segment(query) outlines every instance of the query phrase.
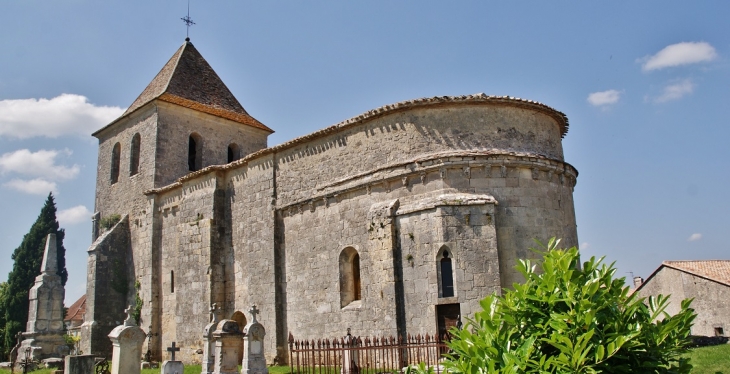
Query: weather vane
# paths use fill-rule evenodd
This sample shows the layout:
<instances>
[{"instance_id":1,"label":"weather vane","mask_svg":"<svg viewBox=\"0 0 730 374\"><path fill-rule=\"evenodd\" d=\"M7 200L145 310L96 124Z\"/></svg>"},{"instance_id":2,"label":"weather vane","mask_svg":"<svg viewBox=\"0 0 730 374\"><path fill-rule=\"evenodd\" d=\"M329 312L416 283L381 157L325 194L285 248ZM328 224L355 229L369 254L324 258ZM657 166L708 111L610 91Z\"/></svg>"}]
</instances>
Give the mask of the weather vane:
<instances>
[{"instance_id":1,"label":"weather vane","mask_svg":"<svg viewBox=\"0 0 730 374\"><path fill-rule=\"evenodd\" d=\"M189 13L189 9L190 1L188 0L188 6L187 13L186 17L181 18L186 25L187 26L186 35L186 41L189 41L189 30L190 26L195 25L195 22L190 18Z\"/></svg>"}]
</instances>

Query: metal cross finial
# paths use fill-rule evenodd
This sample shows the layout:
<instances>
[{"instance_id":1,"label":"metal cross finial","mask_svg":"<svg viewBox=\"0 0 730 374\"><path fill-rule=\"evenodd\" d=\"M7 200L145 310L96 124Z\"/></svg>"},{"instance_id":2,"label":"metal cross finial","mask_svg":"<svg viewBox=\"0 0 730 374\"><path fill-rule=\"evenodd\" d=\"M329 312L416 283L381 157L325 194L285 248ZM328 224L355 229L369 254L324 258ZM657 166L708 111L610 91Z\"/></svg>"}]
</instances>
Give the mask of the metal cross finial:
<instances>
[{"instance_id":1,"label":"metal cross finial","mask_svg":"<svg viewBox=\"0 0 730 374\"><path fill-rule=\"evenodd\" d=\"M183 20L187 27L186 34L186 41L189 41L189 30L190 26L195 25L195 22L190 18L189 13L189 7L190 3L189 0L188 1L188 11L186 17L181 18L181 20Z\"/></svg>"},{"instance_id":2,"label":"metal cross finial","mask_svg":"<svg viewBox=\"0 0 730 374\"><path fill-rule=\"evenodd\" d=\"M252 323L256 323L257 322L256 315L257 314L261 313L260 312L257 308L255 304L249 309L249 313L251 313L253 321L252 322Z\"/></svg>"},{"instance_id":3,"label":"metal cross finial","mask_svg":"<svg viewBox=\"0 0 730 374\"><path fill-rule=\"evenodd\" d=\"M168 347L166 351L171 352L171 361L175 361L175 352L181 351L179 347L176 347L176 342L172 342L172 343L171 347Z\"/></svg>"}]
</instances>

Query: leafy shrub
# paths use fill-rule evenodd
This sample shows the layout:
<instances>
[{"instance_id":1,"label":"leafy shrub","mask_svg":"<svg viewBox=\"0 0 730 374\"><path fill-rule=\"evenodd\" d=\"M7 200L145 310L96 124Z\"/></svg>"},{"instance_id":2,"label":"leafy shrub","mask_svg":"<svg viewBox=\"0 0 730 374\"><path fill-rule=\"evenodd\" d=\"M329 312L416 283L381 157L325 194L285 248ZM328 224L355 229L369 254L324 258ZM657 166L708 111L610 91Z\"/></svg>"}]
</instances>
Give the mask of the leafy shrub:
<instances>
[{"instance_id":1,"label":"leafy shrub","mask_svg":"<svg viewBox=\"0 0 730 374\"><path fill-rule=\"evenodd\" d=\"M69 348L72 352L76 345L80 340L80 336L77 336L68 334L64 334L63 337L66 344Z\"/></svg>"},{"instance_id":2,"label":"leafy shrub","mask_svg":"<svg viewBox=\"0 0 730 374\"><path fill-rule=\"evenodd\" d=\"M103 231L111 229L114 225L115 225L121 220L121 216L118 214L112 214L107 216L100 219L99 223L100 229L101 227Z\"/></svg>"},{"instance_id":3,"label":"leafy shrub","mask_svg":"<svg viewBox=\"0 0 730 374\"><path fill-rule=\"evenodd\" d=\"M481 301L482 310L461 330L452 330L453 338L449 344L452 352L443 365L452 373L689 373L692 367L687 359L679 356L685 352L692 323L696 315L689 307L690 299L682 301L680 312L673 316L667 315L668 297L662 296L647 299L639 298L636 294L628 295L628 288L624 286L624 278L614 279L616 268L592 257L579 269L579 254L577 248L557 249L559 241L552 238L540 252L545 256L538 269L528 260L521 260L517 267L526 280L523 284L514 284L514 290L505 290L503 296L492 295Z\"/></svg>"}]
</instances>

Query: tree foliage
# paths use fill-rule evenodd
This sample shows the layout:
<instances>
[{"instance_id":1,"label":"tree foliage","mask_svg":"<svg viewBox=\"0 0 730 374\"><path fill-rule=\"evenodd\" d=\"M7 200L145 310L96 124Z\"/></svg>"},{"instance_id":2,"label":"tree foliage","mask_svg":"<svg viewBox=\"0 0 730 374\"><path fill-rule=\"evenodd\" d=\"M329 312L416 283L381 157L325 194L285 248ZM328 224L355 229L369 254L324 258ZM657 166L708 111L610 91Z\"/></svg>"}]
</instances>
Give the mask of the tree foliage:
<instances>
[{"instance_id":1,"label":"tree foliage","mask_svg":"<svg viewBox=\"0 0 730 374\"><path fill-rule=\"evenodd\" d=\"M539 267L526 260L520 261L517 267L526 280L523 284L514 284L514 290L505 290L502 296L492 295L481 301L482 310L460 330L452 330L453 338L449 344L453 353L444 364L449 371L458 373L689 373L692 367L686 359L680 357L689 342L690 328L696 315L690 306L691 299L682 301L680 312L671 317L665 312L669 298L662 295L645 299L629 293L623 278L614 279L616 269L593 257L580 268L578 248L557 249L559 241L554 238L540 251L545 256Z\"/></svg>"},{"instance_id":2,"label":"tree foliage","mask_svg":"<svg viewBox=\"0 0 730 374\"><path fill-rule=\"evenodd\" d=\"M19 247L15 249L11 257L14 262L13 267L8 276L7 284L3 288L3 292L0 296L0 319L2 335L0 339L0 352L5 357L16 343L15 335L20 331L24 331L28 319L29 291L33 286L35 279L41 272L41 267L47 235L52 233L56 234L57 245L58 275L61 276L63 285L65 285L68 277L68 273L65 264L65 249L62 244L65 234L64 230L60 229L56 217L56 208L53 195L49 194L39 215L27 234L25 234Z\"/></svg>"}]
</instances>

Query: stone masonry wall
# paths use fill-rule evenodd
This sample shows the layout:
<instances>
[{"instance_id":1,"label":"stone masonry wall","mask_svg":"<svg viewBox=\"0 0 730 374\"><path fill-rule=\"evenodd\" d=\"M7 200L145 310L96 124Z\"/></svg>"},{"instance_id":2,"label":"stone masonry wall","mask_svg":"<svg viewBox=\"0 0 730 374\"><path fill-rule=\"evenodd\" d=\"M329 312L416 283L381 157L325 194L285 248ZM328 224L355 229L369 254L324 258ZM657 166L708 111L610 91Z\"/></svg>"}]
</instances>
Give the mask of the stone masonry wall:
<instances>
[{"instance_id":1,"label":"stone masonry wall","mask_svg":"<svg viewBox=\"0 0 730 374\"><path fill-rule=\"evenodd\" d=\"M464 315L474 312L479 299L519 281L521 276L514 269L518 258L532 258L533 237L544 241L551 236L561 237L566 245L578 244L571 192L578 172L563 161L559 127L550 116L518 108L485 105L449 108L439 107L389 114L277 153L276 203L282 217L282 239L285 256L287 328L297 339L343 335L349 326L357 335L392 334L404 329L416 333L435 333L435 304L460 302ZM398 199L401 207L415 204L441 194L487 194L493 196L500 205L462 208L434 208L434 212L412 213L398 218L399 232L394 248L401 251L390 267L376 269L375 264L382 262L369 247L368 214L375 205ZM340 308L338 256L345 247L355 248L360 255L362 290L362 302L356 307ZM457 297L438 301L435 255L442 245L452 246L458 255L456 262ZM387 287L387 281L402 276L402 291L405 295L404 326L397 326L396 287ZM463 217L475 216L475 224L466 224ZM405 239L403 230L411 230L414 237ZM414 256L413 268L407 261L408 253Z\"/></svg>"},{"instance_id":2,"label":"stone masonry wall","mask_svg":"<svg viewBox=\"0 0 730 374\"><path fill-rule=\"evenodd\" d=\"M470 317L480 309L479 301L489 294L500 292L499 262L494 217L494 202L487 199L470 202L469 197L461 194L451 194L446 202L428 203L414 208L402 207L403 215L399 215L399 237L403 260L402 264L405 296L406 330L412 335L434 334L436 330L436 305L459 303L462 315ZM443 250L447 250L453 263L454 297L441 297L439 291L438 269Z\"/></svg>"},{"instance_id":3,"label":"stone masonry wall","mask_svg":"<svg viewBox=\"0 0 730 374\"><path fill-rule=\"evenodd\" d=\"M562 237L564 245L578 245L572 196L577 174L573 167L563 162L560 129L553 118L535 111L503 106L483 105L475 106L423 108L387 115L333 134L277 153L277 208L288 209L301 205L306 209L309 204L322 205L325 198L354 196L374 190L378 195L399 196L392 189L398 186L412 186L407 195L451 187L462 192L490 194L501 202L496 213L502 284L508 286L522 278L513 268L518 258L532 257L529 247L534 246L533 238L544 240L552 236Z\"/></svg>"},{"instance_id":4,"label":"stone masonry wall","mask_svg":"<svg viewBox=\"0 0 730 374\"><path fill-rule=\"evenodd\" d=\"M228 147L232 142L240 146L240 156L244 157L253 152L266 148L268 132L221 118L171 104L159 102L159 134L157 156L161 163L156 169L155 187L161 187L174 182L179 178L189 173L188 162L189 136L194 132L200 135L202 143L202 167L213 165L220 165L228 163Z\"/></svg>"},{"instance_id":5,"label":"stone masonry wall","mask_svg":"<svg viewBox=\"0 0 730 374\"><path fill-rule=\"evenodd\" d=\"M111 358L111 342L107 336L110 332L124 320L125 316L124 310L129 306L125 298L135 290L129 287L130 279L134 279L134 274L129 274L128 260L132 250L129 235L129 225L128 216L124 216L122 220L109 230L102 234L91 246L88 251L89 255L87 266L87 303L84 321L81 330L81 348L84 353Z\"/></svg>"},{"instance_id":6,"label":"stone masonry wall","mask_svg":"<svg viewBox=\"0 0 730 374\"><path fill-rule=\"evenodd\" d=\"M147 208L147 199L143 196L144 191L154 187L153 181L156 163L155 152L157 139L157 125L158 115L154 107L150 106L122 120L114 126L97 135L99 139L99 148L97 168L95 211L100 213L104 217L114 214L122 215L134 212L141 212ZM140 134L140 149L139 172L130 176L130 166L131 142L135 134ZM112 149L117 142L121 147L119 175L118 181L112 185L110 180L111 170Z\"/></svg>"},{"instance_id":7,"label":"stone masonry wall","mask_svg":"<svg viewBox=\"0 0 730 374\"><path fill-rule=\"evenodd\" d=\"M161 316L161 346L169 346L174 340L181 349L180 356L187 362L200 362L201 358L196 352L202 345L202 327L209 322L208 309L212 303L223 304L225 298L219 277L225 260L218 252L218 244L221 240L216 219L216 191L220 182L215 173L185 183L181 189L159 197L159 209L161 219L160 244L160 295L162 299L159 312ZM218 290L217 295L212 292Z\"/></svg>"},{"instance_id":8,"label":"stone masonry wall","mask_svg":"<svg viewBox=\"0 0 730 374\"><path fill-rule=\"evenodd\" d=\"M307 141L273 149L243 162L198 173L182 182L139 198L139 228L132 230L136 270L143 274L142 286L150 296L149 318L163 332L155 345L157 350L175 340L183 349L181 356L185 362L198 361L202 327L208 322L207 308L212 301L221 301L225 319L256 304L262 312L259 319L267 329L266 350L268 362L286 357L286 338L290 332L298 339L343 336L349 326L358 335L436 332L435 305L458 302L465 317L474 311L479 299L521 279L513 268L518 258L531 257L532 238L562 237L564 245L577 245L572 193L578 171L563 161L560 125L549 115L531 108L485 103L420 107L388 113ZM266 144L263 134L237 133L235 127L220 126L187 109L169 110L160 106L158 159L171 163L157 162L156 188L187 174L187 140L192 130L203 136L203 165L224 164L230 136L262 137L250 144L251 152ZM338 256L349 246L360 254L362 300L341 307ZM437 255L445 247L454 253L455 297L438 298ZM171 271L175 271L175 293L171 292Z\"/></svg>"},{"instance_id":9,"label":"stone masonry wall","mask_svg":"<svg viewBox=\"0 0 730 374\"><path fill-rule=\"evenodd\" d=\"M281 250L275 240L275 224L276 214L272 204L275 191L274 173L275 165L271 154L253 160L246 165L232 170L227 175L227 196L232 233L231 252L234 262L226 267L226 290L227 300L224 317L229 318L237 311L243 312L250 321L250 316L247 312L251 305L256 304L262 313L256 318L267 328L265 353L271 363L277 354L277 346L281 347L286 338L276 326L285 320L285 309L275 307L278 300L280 304L288 295L282 292L286 285L274 283L277 272L276 263L284 260L277 257Z\"/></svg>"},{"instance_id":10,"label":"stone masonry wall","mask_svg":"<svg viewBox=\"0 0 730 374\"><path fill-rule=\"evenodd\" d=\"M647 280L639 291L640 297L656 296L660 294L665 295L671 295L670 304L666 311L671 315L678 313L681 307L681 301L688 298L694 298L691 306L698 315L691 330L692 335L709 336L715 336L714 327L722 328L726 337L730 328L730 286L721 284L668 267L663 267L651 278Z\"/></svg>"}]
</instances>

